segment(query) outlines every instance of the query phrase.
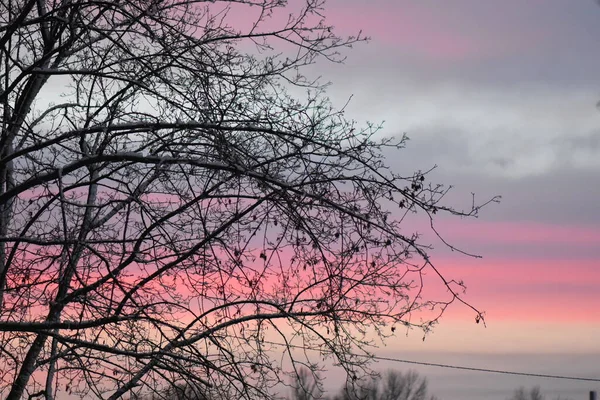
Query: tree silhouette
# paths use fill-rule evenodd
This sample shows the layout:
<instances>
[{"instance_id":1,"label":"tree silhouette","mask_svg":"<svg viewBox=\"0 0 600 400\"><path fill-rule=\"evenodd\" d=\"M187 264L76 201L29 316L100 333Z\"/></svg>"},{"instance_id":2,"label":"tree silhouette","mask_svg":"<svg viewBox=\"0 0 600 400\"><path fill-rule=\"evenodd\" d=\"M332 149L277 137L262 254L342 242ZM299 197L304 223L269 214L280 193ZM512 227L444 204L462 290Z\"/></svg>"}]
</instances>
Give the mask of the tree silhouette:
<instances>
[{"instance_id":1,"label":"tree silhouette","mask_svg":"<svg viewBox=\"0 0 600 400\"><path fill-rule=\"evenodd\" d=\"M431 221L436 213L476 216L479 204L461 212L442 203L448 188L428 182L424 173L400 174L385 167L382 150L403 148L405 138L376 140L377 126L358 127L330 104L321 83L303 75L303 67L320 60L341 61L340 51L364 37L339 38L323 18L324 1L241 0L235 1L173 0L11 0L0 3L0 121L0 366L0 398L58 398L66 394L113 399L160 393L183 386L227 398L271 398L274 389L297 362L312 366L311 359L333 358L354 378L369 360L360 354L376 336L387 337L398 324L429 330L449 304L460 300L461 286L443 278L427 256L428 246L402 225L406 214L416 213ZM449 290L441 300L421 298L422 274L429 269ZM409 318L421 309L431 310L424 319ZM317 351L300 353L295 346Z\"/></svg>"},{"instance_id":2,"label":"tree silhouette","mask_svg":"<svg viewBox=\"0 0 600 400\"><path fill-rule=\"evenodd\" d=\"M322 380L312 371L305 367L303 367L298 369L296 376L295 382L292 386L292 393L291 400L314 400L322 398L323 390L320 384Z\"/></svg>"},{"instance_id":3,"label":"tree silhouette","mask_svg":"<svg viewBox=\"0 0 600 400\"><path fill-rule=\"evenodd\" d=\"M512 396L509 400L545 400L546 398L542 393L539 386L536 386L529 389L529 390L524 387L521 387L515 390ZM564 399L559 396L554 399L559 400L570 400L564 397Z\"/></svg>"},{"instance_id":4,"label":"tree silhouette","mask_svg":"<svg viewBox=\"0 0 600 400\"><path fill-rule=\"evenodd\" d=\"M545 398L541 393L540 386L536 386L528 390L522 387L516 390L510 400L542 400Z\"/></svg>"},{"instance_id":5,"label":"tree silhouette","mask_svg":"<svg viewBox=\"0 0 600 400\"><path fill-rule=\"evenodd\" d=\"M419 376L417 372L412 370L405 373L399 371L391 370L385 373L383 377L379 376L368 380L365 382L358 382L352 385L347 386L332 400L432 400L436 400L436 396L428 396L427 380Z\"/></svg>"}]
</instances>

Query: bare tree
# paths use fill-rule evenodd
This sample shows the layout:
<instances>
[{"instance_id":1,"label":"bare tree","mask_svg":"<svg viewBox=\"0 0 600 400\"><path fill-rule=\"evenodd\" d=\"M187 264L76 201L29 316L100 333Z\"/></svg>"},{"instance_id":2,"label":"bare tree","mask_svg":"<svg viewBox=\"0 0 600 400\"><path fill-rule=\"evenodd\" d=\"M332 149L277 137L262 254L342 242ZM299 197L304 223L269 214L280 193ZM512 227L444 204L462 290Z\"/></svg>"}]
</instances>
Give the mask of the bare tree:
<instances>
[{"instance_id":1,"label":"bare tree","mask_svg":"<svg viewBox=\"0 0 600 400\"><path fill-rule=\"evenodd\" d=\"M296 376L295 382L292 386L292 400L314 400L322 398L323 390L320 377L313 370L303 367L298 369Z\"/></svg>"},{"instance_id":2,"label":"bare tree","mask_svg":"<svg viewBox=\"0 0 600 400\"><path fill-rule=\"evenodd\" d=\"M540 386L536 386L528 390L524 387L520 387L520 388L516 390L510 400L542 400L545 398L541 393Z\"/></svg>"},{"instance_id":3,"label":"bare tree","mask_svg":"<svg viewBox=\"0 0 600 400\"><path fill-rule=\"evenodd\" d=\"M436 400L436 396L428 396L428 386L426 378L421 378L416 371L409 371L405 373L399 371L391 370L385 373L383 377L377 376L364 382L355 382L351 385L347 385L333 400L430 400Z\"/></svg>"},{"instance_id":4,"label":"bare tree","mask_svg":"<svg viewBox=\"0 0 600 400\"><path fill-rule=\"evenodd\" d=\"M323 19L323 1L244 0L230 1L184 0L7 0L0 3L0 102L1 106L0 169L0 332L0 396L12 400L24 397L53 399L59 393L115 399L153 393L159 395L169 387L203 388L226 398L267 398L297 361L332 356L354 378L369 359L362 356L376 334L386 338L398 325L417 326L428 331L448 305L460 299L461 286L443 278L427 256L428 247L401 227L405 216L414 212L432 221L435 213L476 216L478 204L462 212L441 203L447 188L427 182L423 172L402 175L385 168L382 149L403 147L405 138L375 140L377 126L357 127L327 101L323 85L302 75L303 67L321 59L342 61L337 51L363 39L362 35L340 39ZM448 288L447 298L421 299L421 274L432 270ZM434 310L425 319L409 318L421 309ZM290 96L290 88L303 89L305 96ZM317 351L301 353L297 346Z\"/></svg>"}]
</instances>

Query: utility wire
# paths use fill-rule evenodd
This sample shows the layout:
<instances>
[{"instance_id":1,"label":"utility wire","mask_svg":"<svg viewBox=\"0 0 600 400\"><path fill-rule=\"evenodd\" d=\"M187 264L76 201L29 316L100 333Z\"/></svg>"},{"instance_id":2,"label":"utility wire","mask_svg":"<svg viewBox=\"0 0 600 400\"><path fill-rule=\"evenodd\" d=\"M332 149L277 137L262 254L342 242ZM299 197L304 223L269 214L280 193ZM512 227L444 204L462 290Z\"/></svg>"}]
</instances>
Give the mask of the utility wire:
<instances>
[{"instance_id":1,"label":"utility wire","mask_svg":"<svg viewBox=\"0 0 600 400\"><path fill-rule=\"evenodd\" d=\"M491 373L524 376L545 378L569 380L583 381L600 382L600 378L591 378L567 376L560 375L542 374L522 372L481 368L461 366L445 364L406 360L379 356L373 356L374 359L395 362L437 367L454 369L471 371Z\"/></svg>"},{"instance_id":2,"label":"utility wire","mask_svg":"<svg viewBox=\"0 0 600 400\"><path fill-rule=\"evenodd\" d=\"M351 353L349 355L368 358L370 357L377 360L426 366L445 368L461 370L509 375L523 376L543 378L569 380L593 382L600 382L600 378L591 378L579 377L560 375L542 374L523 372L471 367L455 365L436 363L418 361L379 356L374 355L370 356ZM314 351L320 351L303 346L294 345L268 341L263 342L279 346L295 348Z\"/></svg>"}]
</instances>

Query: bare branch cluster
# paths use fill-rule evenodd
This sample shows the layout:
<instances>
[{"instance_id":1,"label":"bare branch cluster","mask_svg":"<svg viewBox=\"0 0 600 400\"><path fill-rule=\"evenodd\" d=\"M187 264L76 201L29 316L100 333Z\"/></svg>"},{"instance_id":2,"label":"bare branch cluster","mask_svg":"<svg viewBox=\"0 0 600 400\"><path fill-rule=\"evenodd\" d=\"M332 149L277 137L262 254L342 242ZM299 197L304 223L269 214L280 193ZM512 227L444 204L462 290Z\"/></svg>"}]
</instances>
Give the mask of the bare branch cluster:
<instances>
[{"instance_id":1,"label":"bare branch cluster","mask_svg":"<svg viewBox=\"0 0 600 400\"><path fill-rule=\"evenodd\" d=\"M293 343L321 351L317 358L332 357L353 376L360 373L365 359L350 355L369 346L374 333L386 337L396 325L431 327L446 306L460 298L457 286L446 281L450 296L438 302L420 297L422 271L434 268L417 236L401 229L403 213L476 215L479 205L462 213L442 204L446 188L428 184L423 173L402 176L386 168L382 154L385 147L402 148L406 138L376 140L377 126L357 127L327 101L322 84L303 75L303 68L321 58L341 62L340 50L365 39L361 36L338 38L323 17L323 1L244 0L232 1L182 0L10 0L0 3L0 366L0 396L12 400L24 397L53 399L58 392L112 399L144 393L164 393L165 386L199 388L233 398L269 398L285 373L299 363L313 367L312 358L295 352ZM422 308L434 310L434 317L416 323L409 317ZM285 355L268 341L288 344ZM291 88L303 90L305 96L291 96Z\"/></svg>"}]
</instances>

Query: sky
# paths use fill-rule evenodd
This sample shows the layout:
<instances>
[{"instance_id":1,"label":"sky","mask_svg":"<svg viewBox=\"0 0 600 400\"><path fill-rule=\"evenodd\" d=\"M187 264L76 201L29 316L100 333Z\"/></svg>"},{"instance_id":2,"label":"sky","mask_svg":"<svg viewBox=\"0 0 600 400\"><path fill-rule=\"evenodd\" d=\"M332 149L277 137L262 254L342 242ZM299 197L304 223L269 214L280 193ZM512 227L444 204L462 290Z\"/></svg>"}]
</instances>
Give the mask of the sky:
<instances>
[{"instance_id":1,"label":"sky","mask_svg":"<svg viewBox=\"0 0 600 400\"><path fill-rule=\"evenodd\" d=\"M464 280L468 288L466 300L486 312L487 328L475 324L474 316L457 306L450 310L438 328L424 341L419 333L400 336L378 351L379 355L471 366L600 378L600 212L600 5L592 0L452 0L328 0L326 16L340 34L355 34L359 28L372 39L368 44L354 46L343 65L317 64L314 71L333 83L328 92L335 103L342 105L352 96L346 115L361 121L385 122L382 136L406 134L411 138L406 149L388 162L397 171L425 170L436 165L430 179L454 186L451 203L469 207L472 191L481 200L501 194L502 202L485 208L477 220L439 218L438 229L451 244L483 257L475 260L449 251L432 238L434 263L449 277ZM600 390L600 383L511 378L427 368L423 371L441 399L507 398L514 387L540 384L549 396L587 397L588 390Z\"/></svg>"},{"instance_id":2,"label":"sky","mask_svg":"<svg viewBox=\"0 0 600 400\"><path fill-rule=\"evenodd\" d=\"M387 161L396 171L409 173L437 166L427 179L455 186L448 200L457 207L469 207L473 192L481 201L501 194L502 202L485 207L478 220L438 217L437 228L451 244L483 258L471 258L450 251L434 238L433 262L449 279L463 279L468 288L465 299L486 314L486 327L475 323L473 312L458 305L450 309L431 335L423 341L421 332L401 332L376 352L378 356L414 361L600 379L600 107L600 4L591 0L328 0L325 15L338 34L356 34L360 29L372 39L366 44L358 44L346 54L345 64L317 63L312 72L332 82L327 92L340 108L351 98L345 115L364 123L385 121L381 136L409 135L407 148ZM540 385L549 398L564 396L586 400L589 390L600 390L600 383L521 377L422 366L388 361L374 365L374 369L413 368L427 376L433 393L443 400L506 399L516 387ZM331 379L325 383L333 391L341 380Z\"/></svg>"}]
</instances>

